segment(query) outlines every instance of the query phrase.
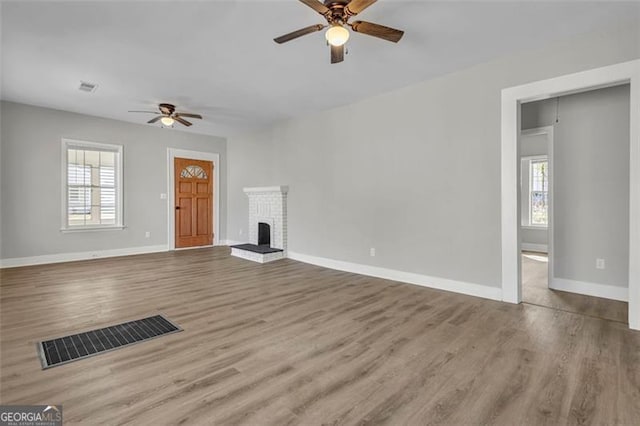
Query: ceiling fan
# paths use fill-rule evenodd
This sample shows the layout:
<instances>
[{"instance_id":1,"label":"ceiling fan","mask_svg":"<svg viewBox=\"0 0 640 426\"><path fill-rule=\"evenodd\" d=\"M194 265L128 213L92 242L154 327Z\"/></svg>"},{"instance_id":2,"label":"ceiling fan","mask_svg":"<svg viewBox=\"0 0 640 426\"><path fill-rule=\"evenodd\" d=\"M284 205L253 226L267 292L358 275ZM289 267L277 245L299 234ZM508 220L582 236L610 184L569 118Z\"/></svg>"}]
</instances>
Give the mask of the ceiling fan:
<instances>
[{"instance_id":1,"label":"ceiling fan","mask_svg":"<svg viewBox=\"0 0 640 426\"><path fill-rule=\"evenodd\" d=\"M350 18L358 14L378 0L326 0L322 2L318 0L298 0L323 15L328 25L318 24L309 26L273 39L276 43L281 44L305 35L316 32L329 27L325 35L327 40L331 47L331 64L338 63L344 61L344 45L349 38L349 30L345 27L350 27L352 31L376 37L396 43L402 38L404 31L365 21L348 22Z\"/></svg>"},{"instance_id":2,"label":"ceiling fan","mask_svg":"<svg viewBox=\"0 0 640 426\"><path fill-rule=\"evenodd\" d=\"M176 122L186 126L191 126L192 123L184 119L184 117L191 118L202 119L202 115L182 112L175 112L175 106L167 103L162 103L158 105L160 115L156 116L146 123L152 124L160 120L163 125L168 126L172 126ZM127 111L134 113L147 113L158 114L158 111Z\"/></svg>"}]
</instances>

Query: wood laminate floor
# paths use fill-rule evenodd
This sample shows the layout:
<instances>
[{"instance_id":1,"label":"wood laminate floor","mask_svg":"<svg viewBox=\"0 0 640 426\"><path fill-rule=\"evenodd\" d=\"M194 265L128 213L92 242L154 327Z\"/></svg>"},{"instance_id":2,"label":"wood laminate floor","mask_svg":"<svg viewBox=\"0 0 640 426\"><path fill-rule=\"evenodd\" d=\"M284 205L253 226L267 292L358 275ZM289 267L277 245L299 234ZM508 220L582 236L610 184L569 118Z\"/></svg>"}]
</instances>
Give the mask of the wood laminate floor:
<instances>
[{"instance_id":1,"label":"wood laminate floor","mask_svg":"<svg viewBox=\"0 0 640 426\"><path fill-rule=\"evenodd\" d=\"M548 264L547 255L543 253L525 252L522 255L522 278L523 302L586 315L620 322L628 324L628 304L624 302L549 289L548 284Z\"/></svg>"},{"instance_id":2,"label":"wood laminate floor","mask_svg":"<svg viewBox=\"0 0 640 426\"><path fill-rule=\"evenodd\" d=\"M562 424L637 425L640 418L640 333L629 331L625 324L538 306L513 305L331 270L287 260L262 265L229 256L227 247L1 270L0 377L2 404L63 404L65 424L199 424L300 425L341 424L557 425ZM43 371L35 354L36 341L105 326L162 312L185 331Z\"/></svg>"}]
</instances>

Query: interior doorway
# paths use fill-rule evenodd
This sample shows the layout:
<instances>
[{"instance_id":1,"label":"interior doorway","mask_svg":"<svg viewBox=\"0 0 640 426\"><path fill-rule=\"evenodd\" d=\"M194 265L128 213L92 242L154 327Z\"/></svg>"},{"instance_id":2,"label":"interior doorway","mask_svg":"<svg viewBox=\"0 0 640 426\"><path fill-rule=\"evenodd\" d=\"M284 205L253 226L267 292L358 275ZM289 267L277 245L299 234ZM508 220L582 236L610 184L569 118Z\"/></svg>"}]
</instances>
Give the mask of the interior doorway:
<instances>
[{"instance_id":1,"label":"interior doorway","mask_svg":"<svg viewBox=\"0 0 640 426\"><path fill-rule=\"evenodd\" d=\"M626 190L628 203L627 232L626 256L616 256L617 260L623 258L628 266L616 269L625 272L627 285L602 285L598 283L590 283L589 287L593 292L604 293L615 300L628 301L628 324L631 329L640 329L640 89L640 60L627 62L503 89L501 119L502 124L501 163L502 213L501 218L502 256L502 300L513 303L522 303L521 266L521 244L519 184L520 159L518 150L521 126L521 105L525 103L585 92L592 90L629 84L630 88L628 123L626 162L629 166ZM563 279L557 283L570 291L576 284L575 280L567 279L556 270L559 265L565 268L574 266L572 262L560 261L556 258L554 262L554 272ZM591 270L598 267L592 263L595 256L589 254L582 258ZM577 246L577 250L600 248L602 244ZM559 247L556 240L554 244L555 258ZM555 190L556 199L560 199L560 194ZM556 176L556 184L562 179ZM556 232L560 227L556 220ZM586 126L590 131L594 126Z\"/></svg>"},{"instance_id":2,"label":"interior doorway","mask_svg":"<svg viewBox=\"0 0 640 426\"><path fill-rule=\"evenodd\" d=\"M184 158L174 158L174 171L175 191L174 195L175 205L175 248L184 248L213 245L213 218L214 214L213 193L213 162L209 161Z\"/></svg>"},{"instance_id":3,"label":"interior doorway","mask_svg":"<svg viewBox=\"0 0 640 426\"><path fill-rule=\"evenodd\" d=\"M549 99L521 104L521 132L519 140L520 164L521 248L522 302L627 323L626 293L628 286L629 183L629 85L617 85ZM547 127L534 127L543 124Z\"/></svg>"}]
</instances>

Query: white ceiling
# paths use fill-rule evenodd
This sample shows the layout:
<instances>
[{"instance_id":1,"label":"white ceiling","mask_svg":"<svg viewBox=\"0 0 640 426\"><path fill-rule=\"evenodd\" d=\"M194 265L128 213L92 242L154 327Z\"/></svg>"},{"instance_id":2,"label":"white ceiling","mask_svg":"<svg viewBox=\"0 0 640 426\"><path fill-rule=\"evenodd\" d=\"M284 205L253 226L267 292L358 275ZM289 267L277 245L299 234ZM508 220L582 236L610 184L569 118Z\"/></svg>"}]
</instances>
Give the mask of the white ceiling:
<instances>
[{"instance_id":1,"label":"white ceiling","mask_svg":"<svg viewBox=\"0 0 640 426\"><path fill-rule=\"evenodd\" d=\"M139 123L150 117L143 114L130 114L128 110L153 108L159 102L175 103L179 109L201 113L206 119L193 125L190 131L223 136L299 115L312 113L421 81L519 50L542 46L552 41L601 28L627 24L640 16L639 2L482 2L445 2L381 0L362 13L358 18L406 30L405 36L398 45L360 34L352 34L345 62L331 66L323 32L315 33L282 45L272 42L273 38L296 29L324 21L320 15L296 0L160 1L22 2L2 2L2 99ZM98 91L91 94L77 90L80 80L99 83Z\"/></svg>"}]
</instances>

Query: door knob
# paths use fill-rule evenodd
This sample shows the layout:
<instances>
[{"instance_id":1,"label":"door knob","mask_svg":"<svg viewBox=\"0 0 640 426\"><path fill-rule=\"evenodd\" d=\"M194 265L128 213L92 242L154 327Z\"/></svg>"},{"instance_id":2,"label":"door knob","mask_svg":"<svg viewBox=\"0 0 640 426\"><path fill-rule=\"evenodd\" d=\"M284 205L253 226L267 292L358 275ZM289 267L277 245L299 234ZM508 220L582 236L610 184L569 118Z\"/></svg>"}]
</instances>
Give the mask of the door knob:
<instances>
[{"instance_id":1,"label":"door knob","mask_svg":"<svg viewBox=\"0 0 640 426\"><path fill-rule=\"evenodd\" d=\"M175 207L176 210L180 210L180 207L178 206Z\"/></svg>"}]
</instances>

